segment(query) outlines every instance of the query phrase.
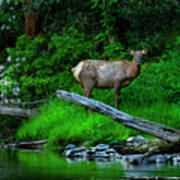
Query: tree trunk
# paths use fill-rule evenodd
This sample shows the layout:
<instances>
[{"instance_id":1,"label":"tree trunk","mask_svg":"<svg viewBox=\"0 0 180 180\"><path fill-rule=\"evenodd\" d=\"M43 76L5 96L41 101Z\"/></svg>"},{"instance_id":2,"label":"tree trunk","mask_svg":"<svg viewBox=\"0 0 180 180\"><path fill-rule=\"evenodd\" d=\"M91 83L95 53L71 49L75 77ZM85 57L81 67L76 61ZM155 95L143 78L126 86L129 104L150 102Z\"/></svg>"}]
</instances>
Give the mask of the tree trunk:
<instances>
[{"instance_id":1,"label":"tree trunk","mask_svg":"<svg viewBox=\"0 0 180 180\"><path fill-rule=\"evenodd\" d=\"M25 21L25 33L31 37L31 39L34 39L35 38L36 24L36 17L34 11L32 9L32 0L26 0L23 2L23 6Z\"/></svg>"},{"instance_id":2,"label":"tree trunk","mask_svg":"<svg viewBox=\"0 0 180 180\"><path fill-rule=\"evenodd\" d=\"M98 101L92 100L74 93L70 93L62 90L58 90L57 89L56 94L58 97L67 101L82 105L92 110L108 116L127 127L143 132L161 139L170 142L176 143L180 142L180 131L166 126L137 117L134 117L118 110L112 107L102 103Z\"/></svg>"}]
</instances>

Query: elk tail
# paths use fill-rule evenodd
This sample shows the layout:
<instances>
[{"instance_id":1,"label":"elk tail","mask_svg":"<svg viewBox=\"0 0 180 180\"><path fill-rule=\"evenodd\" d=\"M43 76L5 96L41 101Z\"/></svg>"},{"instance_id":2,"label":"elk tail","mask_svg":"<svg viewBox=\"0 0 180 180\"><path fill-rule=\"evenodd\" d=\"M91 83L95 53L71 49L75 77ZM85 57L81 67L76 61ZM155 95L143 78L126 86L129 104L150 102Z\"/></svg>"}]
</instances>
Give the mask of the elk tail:
<instances>
[{"instance_id":1,"label":"elk tail","mask_svg":"<svg viewBox=\"0 0 180 180\"><path fill-rule=\"evenodd\" d=\"M73 67L72 69L71 67L71 72L74 73L75 71L75 67Z\"/></svg>"}]
</instances>

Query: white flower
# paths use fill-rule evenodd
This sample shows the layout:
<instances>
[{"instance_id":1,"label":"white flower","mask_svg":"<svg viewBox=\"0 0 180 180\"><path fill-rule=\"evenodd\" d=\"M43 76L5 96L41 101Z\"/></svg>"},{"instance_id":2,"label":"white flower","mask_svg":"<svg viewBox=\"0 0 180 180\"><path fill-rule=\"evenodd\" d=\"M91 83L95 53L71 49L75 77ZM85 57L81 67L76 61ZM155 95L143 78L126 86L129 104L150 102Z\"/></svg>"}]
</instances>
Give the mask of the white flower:
<instances>
[{"instance_id":1,"label":"white flower","mask_svg":"<svg viewBox=\"0 0 180 180\"><path fill-rule=\"evenodd\" d=\"M5 80L4 82L4 86L6 86L10 83L9 82Z\"/></svg>"},{"instance_id":2,"label":"white flower","mask_svg":"<svg viewBox=\"0 0 180 180\"><path fill-rule=\"evenodd\" d=\"M19 67L20 65L20 63L18 63L17 62L16 67Z\"/></svg>"},{"instance_id":3,"label":"white flower","mask_svg":"<svg viewBox=\"0 0 180 180\"><path fill-rule=\"evenodd\" d=\"M20 88L19 87L15 87L17 92L21 91L20 90Z\"/></svg>"},{"instance_id":4,"label":"white flower","mask_svg":"<svg viewBox=\"0 0 180 180\"><path fill-rule=\"evenodd\" d=\"M1 27L1 28L3 31L6 27L4 23Z\"/></svg>"},{"instance_id":5,"label":"white flower","mask_svg":"<svg viewBox=\"0 0 180 180\"><path fill-rule=\"evenodd\" d=\"M2 73L1 72L0 77L3 77L4 75L4 73Z\"/></svg>"},{"instance_id":6,"label":"white flower","mask_svg":"<svg viewBox=\"0 0 180 180\"><path fill-rule=\"evenodd\" d=\"M6 0L6 1L9 5L10 1L10 0Z\"/></svg>"},{"instance_id":7,"label":"white flower","mask_svg":"<svg viewBox=\"0 0 180 180\"><path fill-rule=\"evenodd\" d=\"M3 1L4 0L0 0L0 7L2 5Z\"/></svg>"},{"instance_id":8,"label":"white flower","mask_svg":"<svg viewBox=\"0 0 180 180\"><path fill-rule=\"evenodd\" d=\"M14 91L13 90L13 95L18 96L18 92Z\"/></svg>"},{"instance_id":9,"label":"white flower","mask_svg":"<svg viewBox=\"0 0 180 180\"><path fill-rule=\"evenodd\" d=\"M20 103L21 103L21 99L17 99L17 102Z\"/></svg>"},{"instance_id":10,"label":"white flower","mask_svg":"<svg viewBox=\"0 0 180 180\"><path fill-rule=\"evenodd\" d=\"M22 61L26 61L26 57L24 57L23 56Z\"/></svg>"},{"instance_id":11,"label":"white flower","mask_svg":"<svg viewBox=\"0 0 180 180\"><path fill-rule=\"evenodd\" d=\"M16 96L18 96L20 89L19 87L14 87L13 90L13 94Z\"/></svg>"},{"instance_id":12,"label":"white flower","mask_svg":"<svg viewBox=\"0 0 180 180\"><path fill-rule=\"evenodd\" d=\"M4 103L7 104L9 103L9 101L6 97L6 99L4 99Z\"/></svg>"},{"instance_id":13,"label":"white flower","mask_svg":"<svg viewBox=\"0 0 180 180\"><path fill-rule=\"evenodd\" d=\"M19 60L19 58L16 58L16 62L20 61Z\"/></svg>"},{"instance_id":14,"label":"white flower","mask_svg":"<svg viewBox=\"0 0 180 180\"><path fill-rule=\"evenodd\" d=\"M6 30L9 30L10 28L10 26L6 26Z\"/></svg>"},{"instance_id":15,"label":"white flower","mask_svg":"<svg viewBox=\"0 0 180 180\"><path fill-rule=\"evenodd\" d=\"M1 99L2 98L4 97L4 93L2 91L0 94Z\"/></svg>"},{"instance_id":16,"label":"white flower","mask_svg":"<svg viewBox=\"0 0 180 180\"><path fill-rule=\"evenodd\" d=\"M10 99L10 102L15 104L16 102L16 100L14 99Z\"/></svg>"},{"instance_id":17,"label":"white flower","mask_svg":"<svg viewBox=\"0 0 180 180\"><path fill-rule=\"evenodd\" d=\"M4 69L4 65L0 65L0 72Z\"/></svg>"},{"instance_id":18,"label":"white flower","mask_svg":"<svg viewBox=\"0 0 180 180\"><path fill-rule=\"evenodd\" d=\"M11 62L11 56L8 56L7 61L10 62Z\"/></svg>"}]
</instances>

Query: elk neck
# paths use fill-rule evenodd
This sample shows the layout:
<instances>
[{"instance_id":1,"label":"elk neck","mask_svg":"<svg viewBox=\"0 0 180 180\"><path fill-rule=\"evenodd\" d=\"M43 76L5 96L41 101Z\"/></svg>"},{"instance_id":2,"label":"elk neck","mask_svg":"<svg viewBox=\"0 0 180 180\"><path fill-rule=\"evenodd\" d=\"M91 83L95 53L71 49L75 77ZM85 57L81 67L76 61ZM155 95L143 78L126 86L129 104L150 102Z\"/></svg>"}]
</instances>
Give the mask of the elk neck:
<instances>
[{"instance_id":1,"label":"elk neck","mask_svg":"<svg viewBox=\"0 0 180 180\"><path fill-rule=\"evenodd\" d=\"M140 64L136 62L135 58L134 57L131 64L130 73L131 78L136 78L139 74L141 69L141 65Z\"/></svg>"}]
</instances>

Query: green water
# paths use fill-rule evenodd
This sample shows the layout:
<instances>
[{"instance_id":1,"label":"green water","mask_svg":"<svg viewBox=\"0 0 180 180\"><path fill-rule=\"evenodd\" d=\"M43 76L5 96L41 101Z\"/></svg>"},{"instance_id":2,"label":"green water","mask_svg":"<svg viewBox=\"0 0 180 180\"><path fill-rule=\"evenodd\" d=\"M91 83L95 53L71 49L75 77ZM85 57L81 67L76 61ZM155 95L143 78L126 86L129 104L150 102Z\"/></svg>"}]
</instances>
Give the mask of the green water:
<instances>
[{"instance_id":1,"label":"green water","mask_svg":"<svg viewBox=\"0 0 180 180\"><path fill-rule=\"evenodd\" d=\"M130 166L126 164L119 162L111 162L79 161L74 161L68 160L57 153L51 152L46 152L24 151L16 151L0 150L0 180L46 180L44 179L53 180L69 180L76 179L74 180L87 179L93 180L96 179L100 179L104 180L111 179L123 179L123 177L144 177L167 176L180 177L180 165L175 166L169 165L163 165L159 166L155 165Z\"/></svg>"}]
</instances>

